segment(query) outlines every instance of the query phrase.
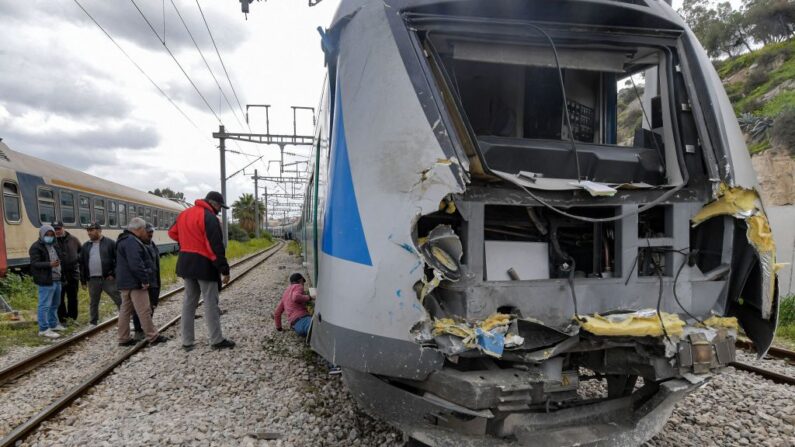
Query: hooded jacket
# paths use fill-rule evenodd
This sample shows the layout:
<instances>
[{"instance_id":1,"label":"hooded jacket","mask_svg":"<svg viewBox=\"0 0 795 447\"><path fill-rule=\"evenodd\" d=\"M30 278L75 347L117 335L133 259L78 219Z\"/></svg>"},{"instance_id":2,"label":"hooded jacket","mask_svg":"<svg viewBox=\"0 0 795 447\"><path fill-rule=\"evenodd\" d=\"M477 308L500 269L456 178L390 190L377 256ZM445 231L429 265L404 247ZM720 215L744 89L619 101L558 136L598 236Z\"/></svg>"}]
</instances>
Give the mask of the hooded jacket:
<instances>
[{"instance_id":1,"label":"hooded jacket","mask_svg":"<svg viewBox=\"0 0 795 447\"><path fill-rule=\"evenodd\" d=\"M50 225L43 225L39 231L39 239L31 245L29 249L30 265L30 270L34 283L41 286L49 286L53 284L53 268L50 264L51 260L47 245L43 240L44 235L49 231L55 231ZM64 255L57 242L52 245L56 252L59 260L63 259Z\"/></svg>"},{"instance_id":2,"label":"hooded jacket","mask_svg":"<svg viewBox=\"0 0 795 447\"><path fill-rule=\"evenodd\" d=\"M183 211L179 214L175 223L168 231L170 238L179 243L180 249L176 267L176 274L181 278L211 281L220 281L220 275L229 275L229 267L225 254L221 226L214 210L210 204L204 200L195 200L195 206Z\"/></svg>"},{"instance_id":3,"label":"hooded jacket","mask_svg":"<svg viewBox=\"0 0 795 447\"><path fill-rule=\"evenodd\" d=\"M63 254L62 262L63 274L64 279L70 281L76 281L80 279L80 274L79 270L81 249L81 245L79 241L76 237L65 231L63 237L56 237L55 242L58 246Z\"/></svg>"},{"instance_id":4,"label":"hooded jacket","mask_svg":"<svg viewBox=\"0 0 795 447\"><path fill-rule=\"evenodd\" d=\"M116 242L109 238L101 236L99 250L102 269L102 277L105 278L115 275L116 264L117 260L117 252ZM93 242L90 240L83 244L80 254L80 266L81 282L84 284L88 282L90 274L89 267L89 259Z\"/></svg>"},{"instance_id":5,"label":"hooded jacket","mask_svg":"<svg viewBox=\"0 0 795 447\"><path fill-rule=\"evenodd\" d=\"M141 289L143 284L152 284L154 268L150 254L144 242L128 230L125 230L118 238L116 246L116 285L119 290L126 290Z\"/></svg>"}]
</instances>

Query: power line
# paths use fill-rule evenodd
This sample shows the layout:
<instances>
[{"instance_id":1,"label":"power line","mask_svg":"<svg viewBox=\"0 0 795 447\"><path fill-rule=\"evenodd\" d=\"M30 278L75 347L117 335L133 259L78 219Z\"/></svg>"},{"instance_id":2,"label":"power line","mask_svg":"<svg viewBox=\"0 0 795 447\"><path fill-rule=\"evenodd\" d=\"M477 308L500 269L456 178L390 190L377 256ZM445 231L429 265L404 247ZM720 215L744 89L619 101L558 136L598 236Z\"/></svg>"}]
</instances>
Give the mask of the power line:
<instances>
[{"instance_id":1,"label":"power line","mask_svg":"<svg viewBox=\"0 0 795 447\"><path fill-rule=\"evenodd\" d=\"M180 113L193 127L200 131L201 130L196 124L185 112L181 107L175 103L172 99L142 68L120 45L97 21L79 2L78 0L73 0L77 5L88 17L109 39L121 52L138 70Z\"/></svg>"},{"instance_id":2,"label":"power line","mask_svg":"<svg viewBox=\"0 0 795 447\"><path fill-rule=\"evenodd\" d=\"M242 129L243 125L228 98L214 74L202 51L193 36L174 1L170 0L180 20L202 59L211 76L215 82L218 88L238 123Z\"/></svg>"},{"instance_id":3,"label":"power line","mask_svg":"<svg viewBox=\"0 0 795 447\"><path fill-rule=\"evenodd\" d=\"M238 105L242 114L243 112L243 108L239 100L238 96L234 87L231 80L230 76L224 63L211 31L208 23L198 0L196 0L196 3L213 45L222 67L231 89ZM250 133L251 131L250 127L247 125Z\"/></svg>"},{"instance_id":4,"label":"power line","mask_svg":"<svg viewBox=\"0 0 795 447\"><path fill-rule=\"evenodd\" d=\"M182 66L168 47L163 39L161 39L159 35L151 23L135 2L135 0L130 0L136 9L145 21L151 30L180 69L186 78L196 91L205 104L215 117L219 123L222 123L221 119L212 107Z\"/></svg>"}]
</instances>

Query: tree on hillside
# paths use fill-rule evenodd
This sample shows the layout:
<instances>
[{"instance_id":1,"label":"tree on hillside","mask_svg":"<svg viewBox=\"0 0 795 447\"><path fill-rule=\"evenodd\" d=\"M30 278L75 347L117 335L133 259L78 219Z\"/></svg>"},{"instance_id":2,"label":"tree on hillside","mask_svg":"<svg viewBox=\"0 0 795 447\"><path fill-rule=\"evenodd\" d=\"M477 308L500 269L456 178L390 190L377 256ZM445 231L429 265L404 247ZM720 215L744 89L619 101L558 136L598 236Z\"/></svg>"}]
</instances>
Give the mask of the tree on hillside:
<instances>
[{"instance_id":1,"label":"tree on hillside","mask_svg":"<svg viewBox=\"0 0 795 447\"><path fill-rule=\"evenodd\" d=\"M237 219L240 225L246 232L251 233L255 231L255 204L256 202L253 194L244 193L232 205L232 216ZM265 210L265 206L262 202L258 202L256 207L259 213L259 221L262 222Z\"/></svg>"},{"instance_id":2,"label":"tree on hillside","mask_svg":"<svg viewBox=\"0 0 795 447\"><path fill-rule=\"evenodd\" d=\"M737 53L740 48L744 46L747 50L751 50L750 44L749 27L742 12L733 10L730 2L723 2L715 4L709 0L685 0L682 8L679 12L704 47L710 57L717 58L725 54L731 57Z\"/></svg>"},{"instance_id":3,"label":"tree on hillside","mask_svg":"<svg viewBox=\"0 0 795 447\"><path fill-rule=\"evenodd\" d=\"M770 43L783 41L792 37L795 30L795 2L788 0L744 0L745 19L750 28L750 33L754 39L766 45Z\"/></svg>"},{"instance_id":4,"label":"tree on hillside","mask_svg":"<svg viewBox=\"0 0 795 447\"><path fill-rule=\"evenodd\" d=\"M166 198L171 199L184 200L184 194L181 192L176 192L168 187L162 189L158 188L153 191L148 192L157 196Z\"/></svg>"}]
</instances>

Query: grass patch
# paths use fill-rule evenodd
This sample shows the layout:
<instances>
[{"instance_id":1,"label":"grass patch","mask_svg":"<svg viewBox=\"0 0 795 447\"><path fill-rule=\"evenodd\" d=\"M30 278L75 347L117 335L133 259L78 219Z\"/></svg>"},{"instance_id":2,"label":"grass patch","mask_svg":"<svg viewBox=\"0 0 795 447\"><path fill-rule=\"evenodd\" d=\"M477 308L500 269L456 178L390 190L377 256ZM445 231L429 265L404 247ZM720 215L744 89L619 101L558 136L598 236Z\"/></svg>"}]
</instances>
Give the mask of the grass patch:
<instances>
[{"instance_id":1,"label":"grass patch","mask_svg":"<svg viewBox=\"0 0 795 447\"><path fill-rule=\"evenodd\" d=\"M295 256L300 256L302 252L300 244L296 241L292 240L288 243L287 248L287 252L292 255Z\"/></svg>"},{"instance_id":2,"label":"grass patch","mask_svg":"<svg viewBox=\"0 0 795 447\"><path fill-rule=\"evenodd\" d=\"M35 322L38 302L38 290L31 277L10 273L0 281L0 293L15 310L19 311L26 321ZM37 335L38 327L35 323L24 326L12 326L0 322L0 356L10 348L16 346L39 346L49 343ZM273 245L273 240L265 237L244 242L230 241L227 250L227 257L231 260L240 258ZM167 288L178 281L176 274L176 267L177 255L170 254L160 257L162 289ZM78 294L78 319L76 323L69 327L65 334L69 334L82 328L88 324L89 314L89 299L87 291L80 288ZM100 303L100 320L104 320L117 314L117 310L111 299L103 293Z\"/></svg>"},{"instance_id":3,"label":"grass patch","mask_svg":"<svg viewBox=\"0 0 795 447\"><path fill-rule=\"evenodd\" d=\"M777 338L785 339L790 344L795 343L795 295L789 295L781 298L779 314L779 325L776 334Z\"/></svg>"}]
</instances>

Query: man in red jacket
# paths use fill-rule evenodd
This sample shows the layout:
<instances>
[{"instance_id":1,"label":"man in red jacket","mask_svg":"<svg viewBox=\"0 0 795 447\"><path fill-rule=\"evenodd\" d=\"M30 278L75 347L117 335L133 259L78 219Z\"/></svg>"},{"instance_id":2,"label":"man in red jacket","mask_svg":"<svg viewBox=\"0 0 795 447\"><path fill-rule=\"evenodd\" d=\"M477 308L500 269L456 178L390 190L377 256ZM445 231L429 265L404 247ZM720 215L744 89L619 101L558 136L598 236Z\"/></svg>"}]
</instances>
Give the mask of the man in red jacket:
<instances>
[{"instance_id":1,"label":"man in red jacket","mask_svg":"<svg viewBox=\"0 0 795 447\"><path fill-rule=\"evenodd\" d=\"M212 349L226 349L235 347L235 343L223 337L220 324L219 293L222 284L228 283L230 269L226 259L221 226L216 216L222 208L228 208L224 202L224 198L220 193L213 191L207 194L204 200L196 200L194 206L180 213L175 223L168 232L170 237L179 243L180 249L176 269L176 274L184 280L185 290L185 298L182 308L181 328L183 349L190 351L194 346L194 319L200 296L204 301L204 317Z\"/></svg>"}]
</instances>

